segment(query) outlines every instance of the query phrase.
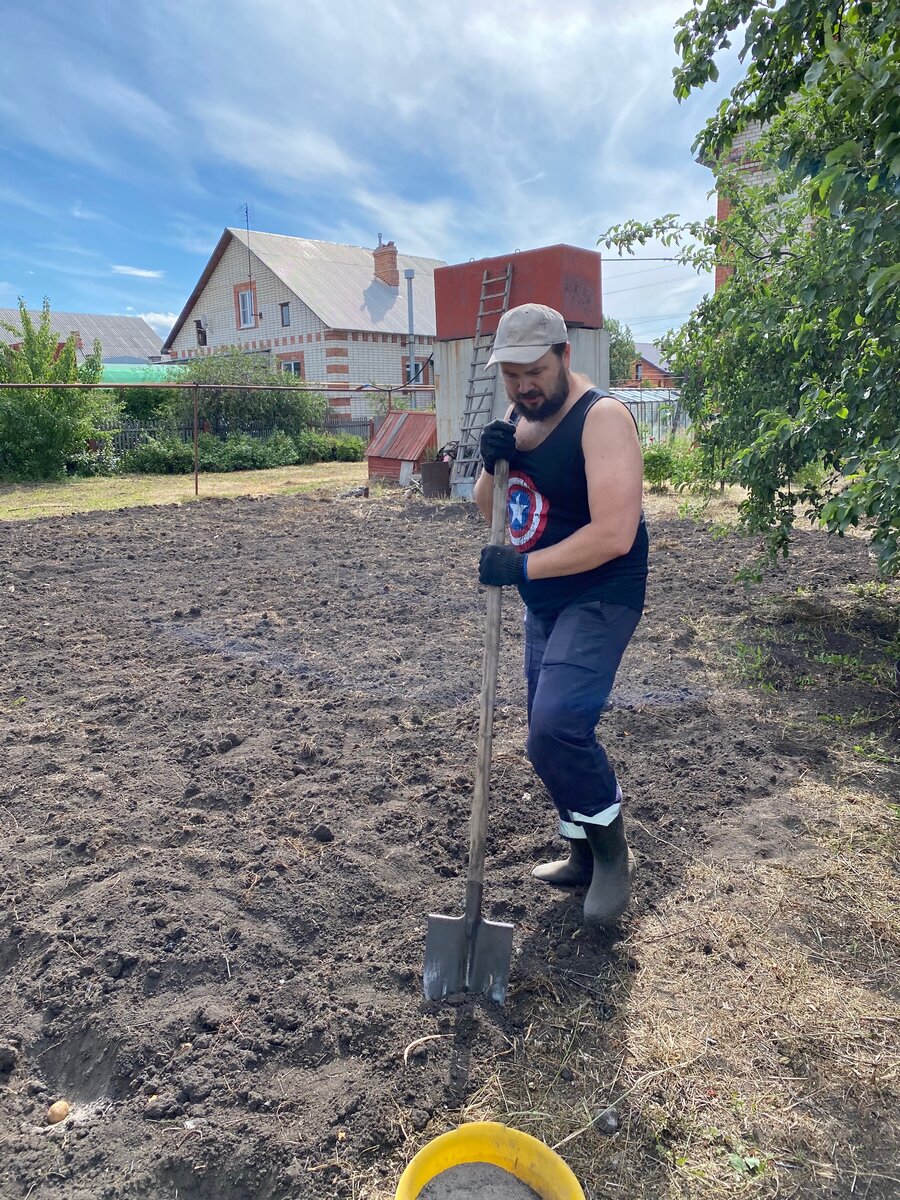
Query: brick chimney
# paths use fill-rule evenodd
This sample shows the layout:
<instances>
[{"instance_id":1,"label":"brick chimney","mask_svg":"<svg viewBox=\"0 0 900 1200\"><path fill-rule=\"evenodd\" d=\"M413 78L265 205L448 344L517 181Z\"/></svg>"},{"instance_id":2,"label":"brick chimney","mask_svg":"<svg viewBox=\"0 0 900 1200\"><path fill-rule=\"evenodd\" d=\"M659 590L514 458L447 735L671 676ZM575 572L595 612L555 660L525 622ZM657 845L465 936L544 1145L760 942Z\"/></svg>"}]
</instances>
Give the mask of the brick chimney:
<instances>
[{"instance_id":1,"label":"brick chimney","mask_svg":"<svg viewBox=\"0 0 900 1200\"><path fill-rule=\"evenodd\" d=\"M83 349L83 342L79 330L71 330L69 336L74 338L76 347L79 351Z\"/></svg>"},{"instance_id":2,"label":"brick chimney","mask_svg":"<svg viewBox=\"0 0 900 1200\"><path fill-rule=\"evenodd\" d=\"M399 288L400 279L397 262L397 250L394 241L383 243L381 234L379 234L379 240L377 248L373 252L375 277L389 286Z\"/></svg>"}]
</instances>

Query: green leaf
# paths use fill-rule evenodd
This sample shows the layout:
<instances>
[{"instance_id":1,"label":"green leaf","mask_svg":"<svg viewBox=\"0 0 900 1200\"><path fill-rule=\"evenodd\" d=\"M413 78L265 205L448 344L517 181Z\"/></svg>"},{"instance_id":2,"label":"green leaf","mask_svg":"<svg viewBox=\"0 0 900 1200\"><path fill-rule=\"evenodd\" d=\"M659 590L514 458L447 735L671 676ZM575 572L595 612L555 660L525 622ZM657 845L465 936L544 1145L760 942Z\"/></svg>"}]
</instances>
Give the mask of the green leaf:
<instances>
[{"instance_id":1,"label":"green leaf","mask_svg":"<svg viewBox=\"0 0 900 1200\"><path fill-rule=\"evenodd\" d=\"M813 86L818 83L821 77L828 65L828 61L824 58L820 58L811 65L804 78L804 81L807 86Z\"/></svg>"},{"instance_id":2,"label":"green leaf","mask_svg":"<svg viewBox=\"0 0 900 1200\"><path fill-rule=\"evenodd\" d=\"M886 290L900 282L900 263L896 263L891 266L874 271L869 276L867 282L867 290L874 300Z\"/></svg>"},{"instance_id":3,"label":"green leaf","mask_svg":"<svg viewBox=\"0 0 900 1200\"><path fill-rule=\"evenodd\" d=\"M827 153L825 158L826 164L832 164L843 161L849 158L860 160L862 156L862 150L860 144L856 141L848 139Z\"/></svg>"}]
</instances>

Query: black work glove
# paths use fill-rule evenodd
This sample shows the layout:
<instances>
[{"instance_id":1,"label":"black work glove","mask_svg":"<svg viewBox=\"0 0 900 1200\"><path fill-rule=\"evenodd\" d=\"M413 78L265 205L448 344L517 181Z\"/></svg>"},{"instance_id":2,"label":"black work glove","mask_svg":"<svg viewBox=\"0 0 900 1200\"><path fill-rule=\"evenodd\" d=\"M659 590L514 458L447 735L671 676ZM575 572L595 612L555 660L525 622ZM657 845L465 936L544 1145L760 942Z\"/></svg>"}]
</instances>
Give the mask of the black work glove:
<instances>
[{"instance_id":1,"label":"black work glove","mask_svg":"<svg viewBox=\"0 0 900 1200\"><path fill-rule=\"evenodd\" d=\"M527 557L511 546L486 546L481 551L479 570L479 583L491 586L518 585L524 583L527 578L525 563Z\"/></svg>"},{"instance_id":2,"label":"black work glove","mask_svg":"<svg viewBox=\"0 0 900 1200\"><path fill-rule=\"evenodd\" d=\"M486 473L493 474L495 464L498 459L511 460L516 452L515 427L512 422L498 419L487 424L482 431L480 442L480 451Z\"/></svg>"}]
</instances>

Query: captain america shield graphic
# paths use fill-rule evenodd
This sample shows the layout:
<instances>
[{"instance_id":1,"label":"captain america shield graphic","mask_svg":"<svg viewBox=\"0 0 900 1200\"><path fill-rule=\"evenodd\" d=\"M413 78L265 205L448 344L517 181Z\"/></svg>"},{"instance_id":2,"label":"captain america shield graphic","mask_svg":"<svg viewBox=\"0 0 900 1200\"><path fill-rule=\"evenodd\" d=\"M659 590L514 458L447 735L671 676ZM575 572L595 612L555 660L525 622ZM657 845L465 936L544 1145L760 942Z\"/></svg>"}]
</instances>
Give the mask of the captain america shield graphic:
<instances>
[{"instance_id":1,"label":"captain america shield graphic","mask_svg":"<svg viewBox=\"0 0 900 1200\"><path fill-rule=\"evenodd\" d=\"M510 472L507 498L509 531L511 544L522 552L527 552L537 544L546 526L549 514L549 505L546 499L537 489L532 479L523 471Z\"/></svg>"}]
</instances>

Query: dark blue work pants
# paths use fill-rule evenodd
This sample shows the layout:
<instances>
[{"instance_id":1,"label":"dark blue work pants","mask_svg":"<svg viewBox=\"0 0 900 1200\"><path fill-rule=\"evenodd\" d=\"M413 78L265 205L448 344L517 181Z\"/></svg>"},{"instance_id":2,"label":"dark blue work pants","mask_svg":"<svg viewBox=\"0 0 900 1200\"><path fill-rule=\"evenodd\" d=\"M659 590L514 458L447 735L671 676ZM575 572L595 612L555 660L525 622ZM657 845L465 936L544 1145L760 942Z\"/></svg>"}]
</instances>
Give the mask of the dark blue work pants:
<instances>
[{"instance_id":1,"label":"dark blue work pants","mask_svg":"<svg viewBox=\"0 0 900 1200\"><path fill-rule=\"evenodd\" d=\"M596 726L609 696L619 663L640 619L640 613L626 606L595 601L567 606L556 618L541 618L527 611L525 625L525 674L528 686L528 754L535 771L549 792L559 812L561 834L569 838L584 837L583 823L608 825L620 811L621 792L603 746L597 741Z\"/></svg>"}]
</instances>

